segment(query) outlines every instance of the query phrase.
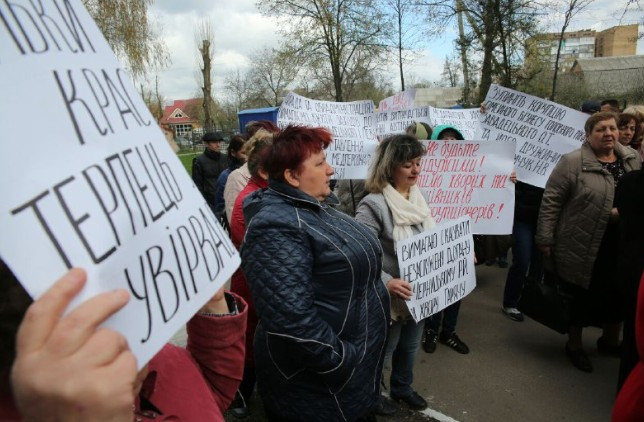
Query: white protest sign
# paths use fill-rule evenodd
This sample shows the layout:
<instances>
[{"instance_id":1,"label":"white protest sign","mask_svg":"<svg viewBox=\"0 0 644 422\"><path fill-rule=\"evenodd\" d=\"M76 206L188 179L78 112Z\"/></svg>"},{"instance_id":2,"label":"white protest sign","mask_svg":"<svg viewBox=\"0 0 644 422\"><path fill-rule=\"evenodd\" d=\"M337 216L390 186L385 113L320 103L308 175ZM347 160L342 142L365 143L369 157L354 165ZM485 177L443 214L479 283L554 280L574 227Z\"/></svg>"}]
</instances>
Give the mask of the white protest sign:
<instances>
[{"instance_id":1,"label":"white protest sign","mask_svg":"<svg viewBox=\"0 0 644 422\"><path fill-rule=\"evenodd\" d=\"M475 137L477 131L479 126L480 110L476 108L466 109L443 109L429 106L429 115L430 125L434 128L440 125L450 125L456 127L463 135L465 140L480 139Z\"/></svg>"},{"instance_id":2,"label":"white protest sign","mask_svg":"<svg viewBox=\"0 0 644 422\"><path fill-rule=\"evenodd\" d=\"M379 138L382 139L390 135L399 134L405 134L407 128L414 122L424 122L431 126L429 118L428 106L388 111L378 111L376 114L376 132Z\"/></svg>"},{"instance_id":3,"label":"white protest sign","mask_svg":"<svg viewBox=\"0 0 644 422\"><path fill-rule=\"evenodd\" d=\"M330 130L333 135L333 141L325 153L329 163L335 170L334 179L365 179L371 159L378 145L375 135L375 129L374 106L371 100L348 102L334 102L314 100L303 97L293 93L289 93L284 100L278 111L278 127L284 127L289 124L324 127Z\"/></svg>"},{"instance_id":4,"label":"white protest sign","mask_svg":"<svg viewBox=\"0 0 644 422\"><path fill-rule=\"evenodd\" d=\"M412 88L404 91L399 92L392 96L388 97L384 99L379 102L378 111L382 112L399 110L413 108L415 104L416 89Z\"/></svg>"},{"instance_id":5,"label":"white protest sign","mask_svg":"<svg viewBox=\"0 0 644 422\"><path fill-rule=\"evenodd\" d=\"M81 267L87 270L88 282L72 306L99 293L117 288L129 290L131 299L128 305L104 324L122 333L137 357L139 366L144 365L187 320L210 298L238 267L240 260L235 249L171 148L100 32L79 0L2 3L0 10L4 24L0 28L0 90L3 100L0 105L4 152L0 155L0 255L32 296L37 298L70 267Z\"/></svg>"},{"instance_id":6,"label":"white protest sign","mask_svg":"<svg viewBox=\"0 0 644 422\"><path fill-rule=\"evenodd\" d=\"M476 281L474 263L474 249L473 238L470 220L466 216L458 219L444 223L432 229L406 239L397 242L396 248L401 278L411 283L412 287L412 298L406 302L411 315L418 322L440 311L468 295L476 286Z\"/></svg>"},{"instance_id":7,"label":"white protest sign","mask_svg":"<svg viewBox=\"0 0 644 422\"><path fill-rule=\"evenodd\" d=\"M427 201L432 216L437 224L467 215L472 219L472 229L475 234L512 234L514 202L514 185L510 180L513 165L514 143L502 141L446 141L424 141L427 150L421 161L421 169L417 180L417 184Z\"/></svg>"},{"instance_id":8,"label":"white protest sign","mask_svg":"<svg viewBox=\"0 0 644 422\"><path fill-rule=\"evenodd\" d=\"M589 116L573 109L545 100L493 84L487 94L485 102L486 112L481 115L481 123L476 139L493 140L508 140L516 142L515 166L518 180L539 187L544 187L552 170L562 155L580 147L585 138L584 125Z\"/></svg>"}]
</instances>

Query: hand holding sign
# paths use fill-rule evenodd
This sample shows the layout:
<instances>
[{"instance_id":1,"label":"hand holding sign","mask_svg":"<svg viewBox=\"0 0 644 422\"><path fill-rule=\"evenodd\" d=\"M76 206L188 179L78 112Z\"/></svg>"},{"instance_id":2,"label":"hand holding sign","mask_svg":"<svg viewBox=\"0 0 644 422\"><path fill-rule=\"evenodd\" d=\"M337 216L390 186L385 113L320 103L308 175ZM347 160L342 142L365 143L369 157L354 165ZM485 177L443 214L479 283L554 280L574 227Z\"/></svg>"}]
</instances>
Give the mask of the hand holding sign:
<instances>
[{"instance_id":1,"label":"hand holding sign","mask_svg":"<svg viewBox=\"0 0 644 422\"><path fill-rule=\"evenodd\" d=\"M406 303L414 320L418 322L440 311L451 304L460 300L471 292L475 288L476 284L474 265L474 252L472 230L472 223L466 216L446 223L411 237L398 241L396 248L400 273L403 279L409 282L412 290L412 295Z\"/></svg>"},{"instance_id":2,"label":"hand holding sign","mask_svg":"<svg viewBox=\"0 0 644 422\"><path fill-rule=\"evenodd\" d=\"M391 295L395 295L403 300L407 300L411 299L412 295L412 288L410 283L404 280L396 278L392 278L387 284L387 288Z\"/></svg>"},{"instance_id":3,"label":"hand holding sign","mask_svg":"<svg viewBox=\"0 0 644 422\"><path fill-rule=\"evenodd\" d=\"M449 141L425 141L427 150L421 161L421 173L418 178L418 185L426 199L432 215L436 223L455 219L468 214L472 220L474 234L508 234L512 232L514 201L514 186L511 181L514 153L514 143L495 141L467 141L451 140Z\"/></svg>"},{"instance_id":4,"label":"hand holding sign","mask_svg":"<svg viewBox=\"0 0 644 422\"><path fill-rule=\"evenodd\" d=\"M117 288L127 289L132 300L103 324L125 336L140 365L145 364L166 342L218 289L240 264L237 252L160 131L153 118L90 16L78 0L66 1L63 8L54 0L8 4L2 7L21 12L10 14L11 19L0 26L0 89L5 107L0 114L4 138L13 140L28 139L30 147L27 160L23 142L7 142L0 158L0 250L0 255L32 297L39 298L59 276L73 267L85 267L90 281L69 304L72 309L86 299ZM33 113L12 113L8 108L29 104Z\"/></svg>"},{"instance_id":5,"label":"hand holding sign","mask_svg":"<svg viewBox=\"0 0 644 422\"><path fill-rule=\"evenodd\" d=\"M17 336L17 351L12 373L14 399L24 418L29 421L90 419L97 420L131 420L134 400L133 384L136 377L136 360L123 336L109 329L97 329L100 324L128 303L128 293L123 290L106 292L89 299L65 316L60 317L71 301L84 287L87 277L85 271L74 269L66 274L29 307Z\"/></svg>"},{"instance_id":6,"label":"hand holding sign","mask_svg":"<svg viewBox=\"0 0 644 422\"><path fill-rule=\"evenodd\" d=\"M518 180L539 187L544 187L552 170L562 155L579 147L584 140L584 124L588 115L558 104L493 84L487 94L481 109L480 125L476 134L476 139L516 142L515 166L518 174Z\"/></svg>"}]
</instances>

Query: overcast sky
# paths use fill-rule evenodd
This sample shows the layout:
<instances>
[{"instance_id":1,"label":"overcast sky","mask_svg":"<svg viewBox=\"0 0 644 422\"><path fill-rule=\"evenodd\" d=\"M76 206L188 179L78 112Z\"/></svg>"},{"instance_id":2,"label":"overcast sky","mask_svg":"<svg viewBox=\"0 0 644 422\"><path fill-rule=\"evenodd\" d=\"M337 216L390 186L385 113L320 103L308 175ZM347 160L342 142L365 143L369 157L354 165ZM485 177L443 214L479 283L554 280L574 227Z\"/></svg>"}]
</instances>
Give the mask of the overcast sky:
<instances>
[{"instance_id":1,"label":"overcast sky","mask_svg":"<svg viewBox=\"0 0 644 422\"><path fill-rule=\"evenodd\" d=\"M243 72L248 68L251 52L264 47L277 47L280 39L274 19L260 15L254 0L157 0L150 9L151 19L162 28L160 33L166 44L172 61L171 65L159 75L160 90L167 100L191 98L199 95L198 83L196 77L198 71L197 50L195 39L195 30L205 18L213 24L215 36L215 53L213 65L214 77L214 94L219 99L223 99L224 76L238 71ZM456 30L455 24L447 28L440 38L427 40L416 61L405 69L407 79L439 81L445 57L453 54L453 41ZM596 0L587 10L574 19L569 30L591 28L599 31L620 24L630 24L642 21L643 13L634 8L622 18L624 7L628 0ZM562 21L562 15L549 10L541 19L545 30L556 32ZM396 67L392 63L390 72L392 85L396 91L400 88ZM638 53L643 54L644 43L640 42Z\"/></svg>"}]
</instances>

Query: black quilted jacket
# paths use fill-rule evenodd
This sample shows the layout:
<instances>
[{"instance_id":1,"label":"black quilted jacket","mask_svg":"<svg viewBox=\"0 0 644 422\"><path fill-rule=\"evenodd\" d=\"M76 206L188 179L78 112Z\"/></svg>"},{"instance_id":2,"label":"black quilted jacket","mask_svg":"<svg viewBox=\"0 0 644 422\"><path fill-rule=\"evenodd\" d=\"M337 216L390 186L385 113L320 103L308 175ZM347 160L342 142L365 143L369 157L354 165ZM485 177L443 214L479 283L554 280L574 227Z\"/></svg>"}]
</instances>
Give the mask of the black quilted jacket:
<instances>
[{"instance_id":1,"label":"black quilted jacket","mask_svg":"<svg viewBox=\"0 0 644 422\"><path fill-rule=\"evenodd\" d=\"M299 190L280 182L270 181L268 189L253 192L244 202L244 214L248 229L241 250L243 271L249 284L260 322L255 335L255 360L258 389L266 406L285 420L304 421L352 421L369 413L375 405L378 396L389 317L389 295L381 279L381 251L379 242L369 229L329 205L338 201L332 195L323 204Z\"/></svg>"}]
</instances>

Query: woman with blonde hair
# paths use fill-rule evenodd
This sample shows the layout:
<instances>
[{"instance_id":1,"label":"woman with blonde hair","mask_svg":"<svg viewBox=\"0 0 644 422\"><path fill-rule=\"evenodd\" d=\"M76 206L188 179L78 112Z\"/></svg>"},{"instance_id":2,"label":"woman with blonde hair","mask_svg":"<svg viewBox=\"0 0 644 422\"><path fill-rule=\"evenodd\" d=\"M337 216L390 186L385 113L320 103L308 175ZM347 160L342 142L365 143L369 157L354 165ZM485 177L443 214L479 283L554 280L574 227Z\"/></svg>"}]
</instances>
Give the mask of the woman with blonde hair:
<instances>
[{"instance_id":1,"label":"woman with blonde hair","mask_svg":"<svg viewBox=\"0 0 644 422\"><path fill-rule=\"evenodd\" d=\"M414 137L409 135L394 135L383 140L378 147L374 161L366 182L366 188L370 193L359 203L356 214L356 220L371 228L377 235L383 250L382 280L386 285L391 297L391 311L392 323L389 332L385 357L385 363L391 360L390 395L395 400L405 402L410 408L420 410L426 408L427 402L412 388L414 359L418 350L423 331L424 323L415 323L404 302L412 297L412 285L401 278L396 257L396 242L435 227L426 202L416 184L420 169L420 160L425 152L424 145Z\"/></svg>"}]
</instances>

